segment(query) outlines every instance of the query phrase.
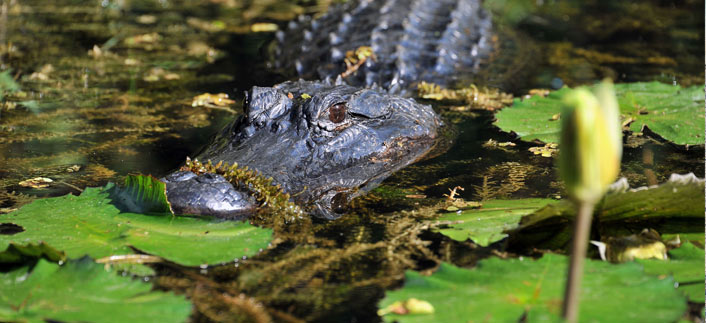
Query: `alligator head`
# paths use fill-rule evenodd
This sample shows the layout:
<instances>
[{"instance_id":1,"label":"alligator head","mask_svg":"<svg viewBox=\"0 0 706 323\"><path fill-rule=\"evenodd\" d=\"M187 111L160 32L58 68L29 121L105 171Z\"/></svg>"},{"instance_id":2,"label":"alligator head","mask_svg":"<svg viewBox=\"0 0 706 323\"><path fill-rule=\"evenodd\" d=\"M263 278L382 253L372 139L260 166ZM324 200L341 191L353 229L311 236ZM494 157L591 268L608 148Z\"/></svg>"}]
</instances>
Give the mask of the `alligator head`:
<instances>
[{"instance_id":1,"label":"alligator head","mask_svg":"<svg viewBox=\"0 0 706 323\"><path fill-rule=\"evenodd\" d=\"M436 141L440 120L431 107L417 103L413 100L390 95L383 90L365 89L319 82L298 81L287 82L270 87L254 87L247 94L244 106L244 115L224 128L196 158L205 161L234 163L254 169L272 178L299 203L317 215L331 219L339 217L350 200L375 187L392 173L420 158L431 148ZM185 210L189 213L221 215L241 213L243 198L224 188L196 189L196 184L203 186L213 182L223 185L222 181L211 178L201 179L172 173L166 180L169 198L175 210Z\"/></svg>"}]
</instances>

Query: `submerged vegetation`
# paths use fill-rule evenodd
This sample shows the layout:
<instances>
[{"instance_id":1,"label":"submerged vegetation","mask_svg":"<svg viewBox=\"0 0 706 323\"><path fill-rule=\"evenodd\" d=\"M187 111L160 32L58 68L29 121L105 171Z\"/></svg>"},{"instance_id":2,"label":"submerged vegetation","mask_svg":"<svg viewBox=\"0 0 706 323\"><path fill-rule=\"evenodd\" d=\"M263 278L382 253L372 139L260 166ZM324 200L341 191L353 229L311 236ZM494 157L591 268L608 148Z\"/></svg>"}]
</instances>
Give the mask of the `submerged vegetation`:
<instances>
[{"instance_id":1,"label":"submerged vegetation","mask_svg":"<svg viewBox=\"0 0 706 323\"><path fill-rule=\"evenodd\" d=\"M150 1L0 1L0 286L0 320L66 320L103 321L106 316L119 320L146 321L158 314L159 321L253 321L257 322L364 321L543 320L559 320L567 246L575 213L566 201L566 185L558 180L555 162L561 113L558 102L570 87L591 86L604 77L614 78L622 117L624 152L619 177L626 178L597 204L591 240L608 245L609 261L637 254L667 253L669 259L640 259L622 264L601 262L598 248L590 250L580 317L608 321L629 315L662 321L703 320L703 180L671 174L704 174L702 59L703 17L692 13L703 9L703 2L687 0L674 7L658 1L598 2L486 1L500 32L495 42L500 49L488 67L469 83L446 89L430 84L421 85L418 99L434 106L448 125L437 153L394 174L378 188L354 201L347 215L329 222L304 215L285 192L252 170L186 159L240 111L241 92L253 85L273 85L286 77L268 69L263 57L274 31L299 14L321 14L332 1ZM171 215L159 181L136 173L160 176L180 167L196 172L216 172L251 192L265 208L245 223ZM132 306L105 312L89 303L95 297ZM365 58L350 53L350 74ZM444 296L451 285L453 295L465 295L474 300ZM58 307L76 309L73 313L57 311Z\"/></svg>"}]
</instances>

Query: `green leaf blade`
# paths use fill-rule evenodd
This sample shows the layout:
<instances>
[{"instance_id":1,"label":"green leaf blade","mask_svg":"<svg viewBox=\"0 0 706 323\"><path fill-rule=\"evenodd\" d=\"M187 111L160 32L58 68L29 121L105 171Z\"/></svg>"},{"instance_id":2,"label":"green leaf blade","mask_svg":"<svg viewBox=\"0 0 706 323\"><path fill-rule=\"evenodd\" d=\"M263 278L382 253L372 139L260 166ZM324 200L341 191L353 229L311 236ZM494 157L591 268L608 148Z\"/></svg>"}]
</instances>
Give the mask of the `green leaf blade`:
<instances>
[{"instance_id":1,"label":"green leaf blade","mask_svg":"<svg viewBox=\"0 0 706 323\"><path fill-rule=\"evenodd\" d=\"M404 288L388 292L378 307L384 308L395 302L415 298L429 302L434 306L434 313L407 315L390 314L383 317L385 322L420 322L517 321L526 313L528 322L560 321L561 298L564 284L563 280L568 260L565 256L546 254L540 259L534 260L492 258L481 261L477 267L469 270L443 263L433 275L427 277L415 272L407 271ZM654 322L677 321L686 309L686 301L675 289L671 278L662 279L644 274L640 265L633 263L618 265L597 261L589 261L586 266L581 298L582 302L580 317L582 321L627 321Z\"/></svg>"},{"instance_id":2,"label":"green leaf blade","mask_svg":"<svg viewBox=\"0 0 706 323\"><path fill-rule=\"evenodd\" d=\"M249 257L268 247L272 234L272 230L253 226L246 222L210 222L195 218L160 216L158 222L152 221L146 222L144 218L140 218L136 228L131 231L127 240L130 244L141 251L156 255L189 266L196 266L204 264L219 264L229 262L244 256ZM185 249L193 252L184 253Z\"/></svg>"},{"instance_id":3,"label":"green leaf blade","mask_svg":"<svg viewBox=\"0 0 706 323\"><path fill-rule=\"evenodd\" d=\"M556 120L552 120L553 116L561 112L562 106L562 97L571 90L567 88L564 88L551 93L546 97L535 96L524 100L516 99L512 106L499 111L496 115L496 120L495 124L504 131L514 131L522 140L526 141L539 140L543 142L549 142L558 143L560 132L561 123Z\"/></svg>"},{"instance_id":4,"label":"green leaf blade","mask_svg":"<svg viewBox=\"0 0 706 323\"><path fill-rule=\"evenodd\" d=\"M60 266L41 259L31 272L27 273L26 267L14 271L0 277L0 285L10 296L0 298L0 321L16 320L43 321L48 320L78 322L184 322L191 312L191 304L184 297L162 292L150 292L151 285L127 277L123 277L105 271L102 265L94 263L89 259L85 258L77 261L72 261Z\"/></svg>"},{"instance_id":5,"label":"green leaf blade","mask_svg":"<svg viewBox=\"0 0 706 323\"><path fill-rule=\"evenodd\" d=\"M621 114L632 117L636 120L630 124L630 129L634 132L640 132L645 126L665 139L681 145L689 144L696 145L704 143L704 115L703 111L704 101L703 87L695 86L686 88L657 82L637 83L617 84L615 88L619 101Z\"/></svg>"},{"instance_id":6,"label":"green leaf blade","mask_svg":"<svg viewBox=\"0 0 706 323\"><path fill-rule=\"evenodd\" d=\"M699 248L687 241L679 248L669 251L669 260L664 261L651 259L645 260L638 260L637 262L643 265L646 273L654 275L671 275L679 284L678 290L682 291L693 302L704 302L704 288L706 288L703 278L704 250Z\"/></svg>"},{"instance_id":7,"label":"green leaf blade","mask_svg":"<svg viewBox=\"0 0 706 323\"><path fill-rule=\"evenodd\" d=\"M643 132L644 126L665 139L681 145L704 145L704 139L703 135L705 130L703 109L704 103L704 93L702 87L694 86L688 88L656 82L634 83L615 84L615 91L618 98L620 112L624 120L632 120L629 127L632 132ZM538 140L549 143L558 143L559 139L560 122L554 120L553 116L561 113L562 107L561 97L570 90L566 87L551 93L546 97L535 96L524 100L517 99L511 107L502 110L496 114L496 125L506 132L515 132L524 141Z\"/></svg>"},{"instance_id":8,"label":"green leaf blade","mask_svg":"<svg viewBox=\"0 0 706 323\"><path fill-rule=\"evenodd\" d=\"M136 176L131 175L126 177L124 188L115 188L112 194L114 199L118 201L123 208L131 212L140 213L168 213L173 214L171 207L167 199L166 192L166 184L151 176L140 175Z\"/></svg>"},{"instance_id":9,"label":"green leaf blade","mask_svg":"<svg viewBox=\"0 0 706 323\"><path fill-rule=\"evenodd\" d=\"M23 227L25 231L11 235L0 235L0 250L5 250L10 243L23 244L44 242L59 250L63 250L69 258L77 258L87 255L95 259L109 256L135 253L134 248L188 266L196 266L204 264L218 264L232 261L237 258L248 257L267 247L272 237L272 230L256 227L244 222L223 221L217 222L199 218L177 217L169 215L147 215L132 213L121 213L110 198L111 185L102 188L88 188L79 196L67 196L37 200L12 213L0 215L0 223L12 223Z\"/></svg>"},{"instance_id":10,"label":"green leaf blade","mask_svg":"<svg viewBox=\"0 0 706 323\"><path fill-rule=\"evenodd\" d=\"M538 209L550 204L558 202L556 200L546 199L521 199L519 200L494 200L483 202L483 207L479 209L474 209L466 210L460 213L448 213L441 216L438 220L443 221L462 221L462 223L450 224L449 228L437 230L441 233L457 241L463 241L470 239L482 246L487 246L506 237L505 231L516 228L522 216L532 213Z\"/></svg>"}]
</instances>

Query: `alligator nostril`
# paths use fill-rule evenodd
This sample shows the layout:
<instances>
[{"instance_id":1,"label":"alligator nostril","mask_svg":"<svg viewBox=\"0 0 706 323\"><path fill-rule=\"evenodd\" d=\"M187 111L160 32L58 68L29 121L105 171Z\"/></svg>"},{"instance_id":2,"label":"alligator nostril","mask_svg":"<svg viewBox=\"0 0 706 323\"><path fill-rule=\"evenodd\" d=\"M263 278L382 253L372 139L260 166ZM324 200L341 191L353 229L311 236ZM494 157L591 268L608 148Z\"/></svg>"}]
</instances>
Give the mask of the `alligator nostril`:
<instances>
[{"instance_id":1,"label":"alligator nostril","mask_svg":"<svg viewBox=\"0 0 706 323\"><path fill-rule=\"evenodd\" d=\"M339 214L344 212L347 205L348 197L346 193L344 192L343 192L335 194L331 200L331 208L335 213L339 213Z\"/></svg>"}]
</instances>

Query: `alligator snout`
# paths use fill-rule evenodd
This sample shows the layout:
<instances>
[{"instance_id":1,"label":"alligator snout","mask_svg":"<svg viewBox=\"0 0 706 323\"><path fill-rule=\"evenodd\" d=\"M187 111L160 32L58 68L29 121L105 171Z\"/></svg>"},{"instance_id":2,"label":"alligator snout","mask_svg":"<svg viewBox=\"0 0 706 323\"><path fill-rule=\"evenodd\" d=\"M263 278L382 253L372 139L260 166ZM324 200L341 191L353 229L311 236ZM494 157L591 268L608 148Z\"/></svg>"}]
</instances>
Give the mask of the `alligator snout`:
<instances>
[{"instance_id":1,"label":"alligator snout","mask_svg":"<svg viewBox=\"0 0 706 323\"><path fill-rule=\"evenodd\" d=\"M192 172L184 171L177 171L161 179L166 185L166 192L173 211L178 214L207 215L230 219L240 219L254 212L257 206L254 198L246 193L236 190L230 182L220 175L208 173L198 176Z\"/></svg>"}]
</instances>

